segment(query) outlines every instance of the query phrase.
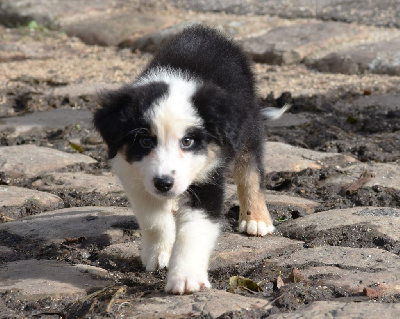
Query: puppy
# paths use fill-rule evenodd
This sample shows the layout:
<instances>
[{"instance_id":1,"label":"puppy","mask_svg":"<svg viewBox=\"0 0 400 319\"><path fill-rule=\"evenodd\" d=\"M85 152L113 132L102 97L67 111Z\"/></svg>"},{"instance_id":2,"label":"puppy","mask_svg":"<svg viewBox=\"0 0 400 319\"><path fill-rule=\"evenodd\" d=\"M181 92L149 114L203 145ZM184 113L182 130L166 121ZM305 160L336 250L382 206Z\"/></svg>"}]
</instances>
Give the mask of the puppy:
<instances>
[{"instance_id":1,"label":"puppy","mask_svg":"<svg viewBox=\"0 0 400 319\"><path fill-rule=\"evenodd\" d=\"M223 211L224 187L228 166L232 166L240 203L239 231L251 235L262 236L273 233L274 227L266 206L263 192L259 189L263 179L263 126L261 112L256 102L254 78L247 59L239 47L216 31L202 26L194 26L186 29L167 43L154 58L135 82L124 86L115 91L103 92L100 97L101 108L94 114L94 123L107 145L113 168L123 185L141 229L141 260L148 271L168 267L166 291L176 294L190 293L210 286L207 273L209 258L219 233L219 220ZM268 111L266 116L275 117L283 111Z\"/></svg>"}]
</instances>

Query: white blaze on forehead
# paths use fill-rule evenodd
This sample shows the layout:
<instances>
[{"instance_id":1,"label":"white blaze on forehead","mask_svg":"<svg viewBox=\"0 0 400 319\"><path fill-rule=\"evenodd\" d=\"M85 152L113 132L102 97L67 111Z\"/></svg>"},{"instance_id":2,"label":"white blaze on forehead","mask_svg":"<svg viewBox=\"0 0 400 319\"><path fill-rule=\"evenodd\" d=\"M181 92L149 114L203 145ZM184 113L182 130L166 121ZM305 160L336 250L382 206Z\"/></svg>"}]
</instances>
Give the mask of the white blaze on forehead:
<instances>
[{"instance_id":1,"label":"white blaze on forehead","mask_svg":"<svg viewBox=\"0 0 400 319\"><path fill-rule=\"evenodd\" d=\"M197 81L179 72L174 73L170 70L166 69L161 69L149 75L138 83L140 84L151 80L156 81L162 81L168 84L168 92L163 98L159 100L145 113L145 117L151 125L157 136L157 142L161 144L169 143L168 141L182 138L187 128L195 126L200 126L204 123L193 106L192 98L199 84Z\"/></svg>"},{"instance_id":2,"label":"white blaze on forehead","mask_svg":"<svg viewBox=\"0 0 400 319\"><path fill-rule=\"evenodd\" d=\"M203 126L203 120L199 115L193 104L192 98L201 82L187 74L169 69L156 69L139 80L135 85L139 85L154 82L165 82L168 86L168 90L166 94L155 102L144 115L157 139L157 143L155 147L148 156L144 157L138 164L144 177L144 184L147 191L159 197L164 195L158 194L154 184L154 178L166 175L172 176L174 181L172 189L168 193L171 197L175 197L185 192L191 183L195 180L206 178L209 165L207 165L207 154L188 152L183 151L180 146L180 141L185 135L189 128Z\"/></svg>"}]
</instances>

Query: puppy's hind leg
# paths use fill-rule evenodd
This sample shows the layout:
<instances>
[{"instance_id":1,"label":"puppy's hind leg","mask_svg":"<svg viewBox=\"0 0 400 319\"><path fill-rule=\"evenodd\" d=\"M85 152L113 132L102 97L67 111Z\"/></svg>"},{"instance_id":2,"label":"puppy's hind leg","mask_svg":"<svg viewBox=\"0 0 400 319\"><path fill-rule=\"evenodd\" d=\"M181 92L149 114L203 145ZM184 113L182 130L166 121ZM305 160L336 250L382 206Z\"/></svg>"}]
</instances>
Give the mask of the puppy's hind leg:
<instances>
[{"instance_id":1,"label":"puppy's hind leg","mask_svg":"<svg viewBox=\"0 0 400 319\"><path fill-rule=\"evenodd\" d=\"M263 171L261 165L260 160L257 160L256 153L244 150L236 160L234 168L234 178L237 185L240 206L239 227L239 232L244 232L250 235L262 236L270 234L274 231L274 226L266 205L264 195L260 187L261 185Z\"/></svg>"}]
</instances>

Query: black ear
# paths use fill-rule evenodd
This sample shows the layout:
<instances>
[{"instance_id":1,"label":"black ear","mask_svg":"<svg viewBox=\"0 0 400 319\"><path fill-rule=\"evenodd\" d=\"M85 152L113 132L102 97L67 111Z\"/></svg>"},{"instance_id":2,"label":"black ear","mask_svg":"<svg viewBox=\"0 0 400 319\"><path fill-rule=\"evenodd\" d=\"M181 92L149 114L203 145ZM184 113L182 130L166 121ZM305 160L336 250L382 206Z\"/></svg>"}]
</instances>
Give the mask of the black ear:
<instances>
[{"instance_id":1,"label":"black ear","mask_svg":"<svg viewBox=\"0 0 400 319\"><path fill-rule=\"evenodd\" d=\"M240 126L242 122L246 120L246 112L240 112L241 106L232 98L230 94L218 86L212 83L205 83L198 90L193 97L193 102L197 108L199 114L204 120L204 126L209 133L212 140L222 147L228 147L233 151L238 149L241 137L241 131Z\"/></svg>"},{"instance_id":2,"label":"black ear","mask_svg":"<svg viewBox=\"0 0 400 319\"><path fill-rule=\"evenodd\" d=\"M122 147L124 140L124 134L126 134L126 124L129 114L126 114L129 109L134 108L134 101L135 93L133 87L125 86L115 91L104 91L99 94L98 99L101 109L97 110L94 114L93 122L95 127L98 131L108 146L108 152L109 158L115 157L119 148Z\"/></svg>"},{"instance_id":3,"label":"black ear","mask_svg":"<svg viewBox=\"0 0 400 319\"><path fill-rule=\"evenodd\" d=\"M101 108L95 112L93 120L95 128L98 130L108 147L108 154L110 158L115 157L118 151L130 138L130 133L136 128L144 126L143 114L155 101L160 98L168 92L168 84L161 82L153 82L148 84L136 86L130 85L126 85L117 90L111 91L104 91L99 94L98 99Z\"/></svg>"}]
</instances>

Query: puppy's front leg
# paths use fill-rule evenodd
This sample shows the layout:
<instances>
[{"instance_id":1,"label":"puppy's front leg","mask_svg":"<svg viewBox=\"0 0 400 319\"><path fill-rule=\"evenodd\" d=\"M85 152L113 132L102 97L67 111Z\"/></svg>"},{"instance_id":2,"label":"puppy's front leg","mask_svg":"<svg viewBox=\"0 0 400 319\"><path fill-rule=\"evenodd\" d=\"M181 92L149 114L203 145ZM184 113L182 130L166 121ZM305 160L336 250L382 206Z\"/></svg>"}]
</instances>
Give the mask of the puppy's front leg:
<instances>
[{"instance_id":1,"label":"puppy's front leg","mask_svg":"<svg viewBox=\"0 0 400 319\"><path fill-rule=\"evenodd\" d=\"M164 268L168 266L173 244L175 240L175 222L172 210L176 209L174 200L160 200L148 193L145 189L141 179L137 178L140 174L138 168L128 163L120 153L113 160L112 164L115 172L118 175L125 190L139 224L141 231L142 238L140 255L142 262L148 271L153 271Z\"/></svg>"},{"instance_id":2,"label":"puppy's front leg","mask_svg":"<svg viewBox=\"0 0 400 319\"><path fill-rule=\"evenodd\" d=\"M171 211L152 211L147 212L147 216L138 216L139 224L141 228L142 241L141 244L141 258L142 262L145 266L147 271L153 271L167 267L168 267L172 248L175 237L175 222Z\"/></svg>"},{"instance_id":3,"label":"puppy's front leg","mask_svg":"<svg viewBox=\"0 0 400 319\"><path fill-rule=\"evenodd\" d=\"M177 221L177 225L176 240L172 252L169 267L166 290L169 292L176 294L190 293L205 288L210 288L211 286L208 280L208 268L209 258L219 233L219 225L208 218L206 213L200 209L184 208L178 212Z\"/></svg>"},{"instance_id":4,"label":"puppy's front leg","mask_svg":"<svg viewBox=\"0 0 400 319\"><path fill-rule=\"evenodd\" d=\"M218 218L222 208L223 190L215 185L203 186L202 188L189 190L192 196L191 203L184 204L179 210L176 219L176 239L172 251L167 279L166 291L175 294L191 293L199 290L203 288L211 288L208 278L208 269L209 259L219 233L219 229Z\"/></svg>"}]
</instances>

